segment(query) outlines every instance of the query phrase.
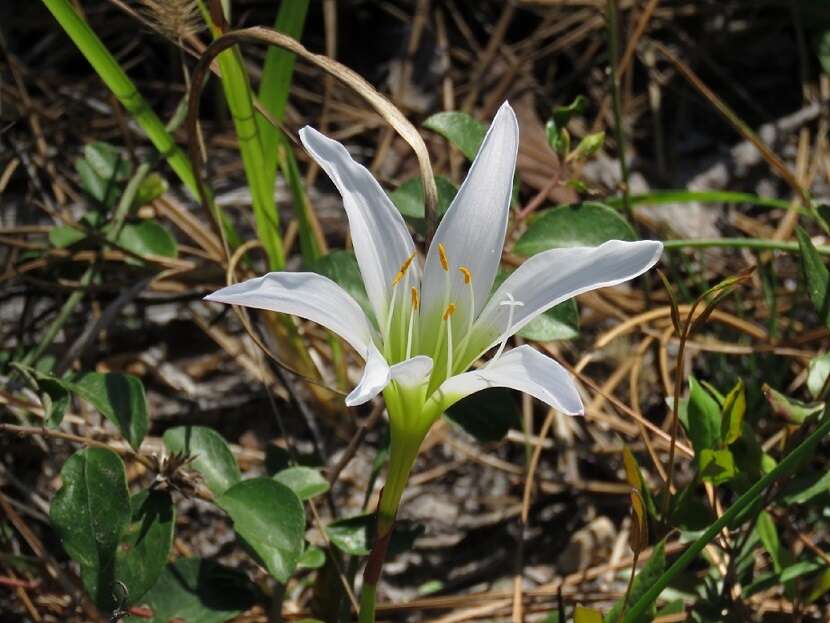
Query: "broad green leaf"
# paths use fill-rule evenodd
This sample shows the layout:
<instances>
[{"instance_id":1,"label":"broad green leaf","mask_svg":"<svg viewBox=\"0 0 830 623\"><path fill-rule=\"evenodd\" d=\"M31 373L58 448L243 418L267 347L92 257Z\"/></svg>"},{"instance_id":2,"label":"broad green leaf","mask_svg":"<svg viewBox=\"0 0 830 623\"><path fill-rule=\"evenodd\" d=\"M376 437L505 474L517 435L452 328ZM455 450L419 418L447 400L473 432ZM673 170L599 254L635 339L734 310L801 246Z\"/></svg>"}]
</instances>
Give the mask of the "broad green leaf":
<instances>
[{"instance_id":1,"label":"broad green leaf","mask_svg":"<svg viewBox=\"0 0 830 623\"><path fill-rule=\"evenodd\" d=\"M565 127L573 116L581 114L583 111L587 102L587 98L582 94L576 96L570 104L563 106L558 106L554 108L552 118L555 123L560 127Z\"/></svg>"},{"instance_id":2,"label":"broad green leaf","mask_svg":"<svg viewBox=\"0 0 830 623\"><path fill-rule=\"evenodd\" d=\"M474 159L488 128L468 114L463 112L443 112L432 115L423 123L423 127L436 132L448 140L460 150L469 161Z\"/></svg>"},{"instance_id":3,"label":"broad green leaf","mask_svg":"<svg viewBox=\"0 0 830 623\"><path fill-rule=\"evenodd\" d=\"M229 488L241 480L240 470L228 444L218 432L210 428L198 426L180 426L166 430L162 440L170 452L184 452L196 458L189 465L202 476L206 485L214 495L221 495Z\"/></svg>"},{"instance_id":4,"label":"broad green leaf","mask_svg":"<svg viewBox=\"0 0 830 623\"><path fill-rule=\"evenodd\" d=\"M517 405L511 391L503 388L488 388L464 398L456 403L446 411L446 415L450 420L462 428L480 442L487 443L501 440L507 433L510 428L519 428L519 422Z\"/></svg>"},{"instance_id":5,"label":"broad green leaf","mask_svg":"<svg viewBox=\"0 0 830 623\"><path fill-rule=\"evenodd\" d=\"M107 207L112 207L120 193L120 189L116 183L98 176L90 165L87 160L81 159L75 160L75 168L79 178L80 185L84 192L103 205Z\"/></svg>"},{"instance_id":6,"label":"broad green leaf","mask_svg":"<svg viewBox=\"0 0 830 623\"><path fill-rule=\"evenodd\" d=\"M112 596L116 586L115 559L119 541L130 521L131 511L124 464L118 455L109 449L99 448L87 448L72 455L64 464L61 470L62 485L53 498L50 509L50 520L67 554L80 565L81 575L85 588L97 605L105 610L110 610L116 605Z\"/></svg>"},{"instance_id":7,"label":"broad green leaf","mask_svg":"<svg viewBox=\"0 0 830 623\"><path fill-rule=\"evenodd\" d=\"M128 374L87 372L74 375L66 379L55 379L66 388L91 404L118 428L121 434L136 451L139 447L149 427L146 398L143 385L137 377Z\"/></svg>"},{"instance_id":8,"label":"broad green leaf","mask_svg":"<svg viewBox=\"0 0 830 623\"><path fill-rule=\"evenodd\" d=\"M530 256L540 252L555 248L583 246L596 246L613 239L632 241L637 239L636 233L628 222L615 210L603 204L594 202L587 202L573 206L563 205L546 210L531 220L526 231L515 244L513 251L519 255Z\"/></svg>"},{"instance_id":9,"label":"broad green leaf","mask_svg":"<svg viewBox=\"0 0 830 623\"><path fill-rule=\"evenodd\" d=\"M729 449L718 449L702 448L698 454L700 470L700 476L704 479L712 482L717 485L723 484L736 476L737 470L733 456Z\"/></svg>"},{"instance_id":10,"label":"broad green leaf","mask_svg":"<svg viewBox=\"0 0 830 623\"><path fill-rule=\"evenodd\" d=\"M815 248L806 232L798 226L796 232L800 249L802 269L805 277L809 297L820 319L826 326L830 327L830 301L828 297L828 280L830 280L830 273Z\"/></svg>"},{"instance_id":11,"label":"broad green leaf","mask_svg":"<svg viewBox=\"0 0 830 623\"><path fill-rule=\"evenodd\" d=\"M823 411L824 407L823 403L817 404L810 404L790 398L766 384L761 387L765 397L776 414L783 416L795 423L802 423L811 416L817 415Z\"/></svg>"},{"instance_id":12,"label":"broad green leaf","mask_svg":"<svg viewBox=\"0 0 830 623\"><path fill-rule=\"evenodd\" d=\"M304 501L322 494L329 490L329 483L322 475L319 470L304 466L294 466L283 470L277 473L273 478L277 481L285 485L294 492L301 501Z\"/></svg>"},{"instance_id":13,"label":"broad green leaf","mask_svg":"<svg viewBox=\"0 0 830 623\"><path fill-rule=\"evenodd\" d=\"M602 613L598 610L577 605L574 611L574 623L603 623Z\"/></svg>"},{"instance_id":14,"label":"broad green leaf","mask_svg":"<svg viewBox=\"0 0 830 623\"><path fill-rule=\"evenodd\" d=\"M746 392L742 379L739 379L735 386L724 399L721 418L721 439L723 444L727 446L731 445L741 437L742 431L742 424L746 409Z\"/></svg>"},{"instance_id":15,"label":"broad green leaf","mask_svg":"<svg viewBox=\"0 0 830 623\"><path fill-rule=\"evenodd\" d=\"M630 605L636 603L664 572L666 565L664 541L660 541L654 547L651 555L634 578L628 602ZM619 599L604 618L605 623L617 623L622 613L623 601ZM653 603L648 611L640 618L636 619L636 623L651 623L657 610Z\"/></svg>"},{"instance_id":16,"label":"broad green leaf","mask_svg":"<svg viewBox=\"0 0 830 623\"><path fill-rule=\"evenodd\" d=\"M232 619L253 605L256 598L256 590L243 572L219 564L213 561L196 558L178 559L164 569L157 582L141 601L152 609L153 615L149 620L137 617L126 619L131 623L169 623L173 621L181 621L185 623L223 623Z\"/></svg>"},{"instance_id":17,"label":"broad green leaf","mask_svg":"<svg viewBox=\"0 0 830 623\"><path fill-rule=\"evenodd\" d=\"M402 183L396 190L389 193L389 197L403 216L415 225L417 229L422 230L424 225L425 211L425 204L421 176L417 176ZM455 185L448 179L442 176L434 176L438 194L437 215L439 220L445 214L457 192Z\"/></svg>"},{"instance_id":18,"label":"broad green leaf","mask_svg":"<svg viewBox=\"0 0 830 623\"><path fill-rule=\"evenodd\" d=\"M815 46L818 59L825 74L830 74L830 30L825 30L817 35L815 41L816 42Z\"/></svg>"},{"instance_id":19,"label":"broad green leaf","mask_svg":"<svg viewBox=\"0 0 830 623\"><path fill-rule=\"evenodd\" d=\"M826 383L828 375L830 375L830 351L811 359L808 366L807 387L813 399L818 400L823 399L820 394Z\"/></svg>"},{"instance_id":20,"label":"broad green leaf","mask_svg":"<svg viewBox=\"0 0 830 623\"><path fill-rule=\"evenodd\" d=\"M325 555L324 551L316 547L308 547L302 554L298 562L298 567L303 568L316 569L322 567L325 563Z\"/></svg>"},{"instance_id":21,"label":"broad green leaf","mask_svg":"<svg viewBox=\"0 0 830 623\"><path fill-rule=\"evenodd\" d=\"M307 268L312 271L327 277L336 283L352 296L371 320L375 322L374 315L363 281L355 255L352 251L342 250L336 250L320 258Z\"/></svg>"},{"instance_id":22,"label":"broad green leaf","mask_svg":"<svg viewBox=\"0 0 830 623\"><path fill-rule=\"evenodd\" d=\"M720 406L695 378L690 376L689 381L690 390L684 425L691 440L700 466L701 462L700 452L705 449L713 450L720 447L720 435L721 425Z\"/></svg>"},{"instance_id":23,"label":"broad green leaf","mask_svg":"<svg viewBox=\"0 0 830 623\"><path fill-rule=\"evenodd\" d=\"M342 551L350 555L365 556L369 554L374 543L376 522L374 514L364 514L338 520L327 525L324 529L331 542ZM424 529L422 525L398 520L390 541L388 557L392 557L411 548L415 540L422 534Z\"/></svg>"},{"instance_id":24,"label":"broad green leaf","mask_svg":"<svg viewBox=\"0 0 830 623\"><path fill-rule=\"evenodd\" d=\"M775 572L779 574L782 570L781 548L777 530L772 518L766 511L762 511L759 515L757 520L756 527L760 539L771 558Z\"/></svg>"},{"instance_id":25,"label":"broad green leaf","mask_svg":"<svg viewBox=\"0 0 830 623\"><path fill-rule=\"evenodd\" d=\"M50 244L54 247L59 248L64 248L69 246L86 238L86 233L78 228L67 225L58 225L49 230L48 236Z\"/></svg>"},{"instance_id":26,"label":"broad green leaf","mask_svg":"<svg viewBox=\"0 0 830 623\"><path fill-rule=\"evenodd\" d=\"M172 234L164 226L153 220L142 220L144 221L126 223L121 230L116 241L117 244L142 257L149 255L174 258L177 256L178 249L176 241Z\"/></svg>"},{"instance_id":27,"label":"broad green leaf","mask_svg":"<svg viewBox=\"0 0 830 623\"><path fill-rule=\"evenodd\" d=\"M83 150L85 160L96 175L104 180L125 181L131 174L131 167L129 161L123 156L118 148L110 144L102 142L96 142L85 145Z\"/></svg>"},{"instance_id":28,"label":"broad green leaf","mask_svg":"<svg viewBox=\"0 0 830 623\"><path fill-rule=\"evenodd\" d=\"M286 486L269 478L261 477L238 482L217 498L217 504L229 514L233 521L236 532L254 551L270 574L284 584L291 577L303 551L305 520L303 506L298 497Z\"/></svg>"},{"instance_id":29,"label":"broad green leaf","mask_svg":"<svg viewBox=\"0 0 830 623\"><path fill-rule=\"evenodd\" d=\"M165 567L173 539L175 520L175 510L169 493L156 490L145 490L131 497L131 520L126 532L122 535L115 559L115 578L126 586L127 603L136 604L145 593L153 587Z\"/></svg>"},{"instance_id":30,"label":"broad green leaf","mask_svg":"<svg viewBox=\"0 0 830 623\"><path fill-rule=\"evenodd\" d=\"M548 310L531 321L520 330L517 335L526 339L542 342L573 339L579 335L579 310L575 299L569 299ZM512 271L499 269L494 282L492 292L496 290L508 277Z\"/></svg>"}]
</instances>

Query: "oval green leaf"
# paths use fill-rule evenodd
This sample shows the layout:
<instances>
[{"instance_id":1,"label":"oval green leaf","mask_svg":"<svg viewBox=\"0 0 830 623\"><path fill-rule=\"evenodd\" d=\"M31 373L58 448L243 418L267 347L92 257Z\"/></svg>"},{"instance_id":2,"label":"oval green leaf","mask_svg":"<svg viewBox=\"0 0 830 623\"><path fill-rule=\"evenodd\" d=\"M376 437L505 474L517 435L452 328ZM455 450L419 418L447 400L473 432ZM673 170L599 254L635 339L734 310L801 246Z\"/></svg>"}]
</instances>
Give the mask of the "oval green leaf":
<instances>
[{"instance_id":1,"label":"oval green leaf","mask_svg":"<svg viewBox=\"0 0 830 623\"><path fill-rule=\"evenodd\" d=\"M287 582L297 565L303 550L305 521L303 506L298 497L287 486L268 478L255 478L237 483L217 499L217 504L231 516L236 532L254 551L270 574L281 583Z\"/></svg>"},{"instance_id":2,"label":"oval green leaf","mask_svg":"<svg viewBox=\"0 0 830 623\"><path fill-rule=\"evenodd\" d=\"M114 563L119 542L130 521L131 511L124 464L117 454L106 448L87 448L72 455L64 464L61 470L62 485L53 498L50 510L50 520L68 555L79 564L83 583L94 602L104 610L111 610L115 605L113 596L116 580Z\"/></svg>"},{"instance_id":3,"label":"oval green leaf","mask_svg":"<svg viewBox=\"0 0 830 623\"><path fill-rule=\"evenodd\" d=\"M142 257L150 255L173 258L177 256L178 250L176 240L166 227L153 220L143 220L145 221L125 223L116 240L117 244Z\"/></svg>"},{"instance_id":4,"label":"oval green leaf","mask_svg":"<svg viewBox=\"0 0 830 623\"><path fill-rule=\"evenodd\" d=\"M126 600L128 604L138 603L141 597L151 589L164 569L173 540L175 520L175 510L169 493L156 490L145 490L133 496L130 501L132 512L131 520L120 541L115 560L115 578L126 586Z\"/></svg>"},{"instance_id":5,"label":"oval green leaf","mask_svg":"<svg viewBox=\"0 0 830 623\"><path fill-rule=\"evenodd\" d=\"M573 206L560 206L546 210L531 221L526 231L515 244L513 251L519 255L530 256L543 251L555 248L583 246L597 246L611 239L630 241L638 239L636 233L628 222L613 209L601 203L588 202Z\"/></svg>"},{"instance_id":6,"label":"oval green leaf","mask_svg":"<svg viewBox=\"0 0 830 623\"><path fill-rule=\"evenodd\" d=\"M256 598L256 590L244 573L209 560L191 558L178 560L165 568L155 585L145 596L141 603L147 604L154 614L149 620L136 617L128 619L131 623L169 623L173 621L183 621L189 623L224 623L252 606Z\"/></svg>"},{"instance_id":7,"label":"oval green leaf","mask_svg":"<svg viewBox=\"0 0 830 623\"><path fill-rule=\"evenodd\" d=\"M241 474L237 463L228 445L222 436L216 431L210 428L198 426L180 426L166 430L163 436L163 441L166 447L170 452L179 453L183 452L196 458L189 464L203 477L206 485L214 495L220 495L241 480Z\"/></svg>"},{"instance_id":8,"label":"oval green leaf","mask_svg":"<svg viewBox=\"0 0 830 623\"><path fill-rule=\"evenodd\" d=\"M473 160L486 134L487 127L465 112L452 111L434 114L423 123L424 127L439 134L448 140L460 150L468 160Z\"/></svg>"},{"instance_id":9,"label":"oval green leaf","mask_svg":"<svg viewBox=\"0 0 830 623\"><path fill-rule=\"evenodd\" d=\"M294 466L280 471L273 477L276 481L285 485L293 491L302 502L322 494L329 490L329 483L322 475L319 470L304 466Z\"/></svg>"}]
</instances>

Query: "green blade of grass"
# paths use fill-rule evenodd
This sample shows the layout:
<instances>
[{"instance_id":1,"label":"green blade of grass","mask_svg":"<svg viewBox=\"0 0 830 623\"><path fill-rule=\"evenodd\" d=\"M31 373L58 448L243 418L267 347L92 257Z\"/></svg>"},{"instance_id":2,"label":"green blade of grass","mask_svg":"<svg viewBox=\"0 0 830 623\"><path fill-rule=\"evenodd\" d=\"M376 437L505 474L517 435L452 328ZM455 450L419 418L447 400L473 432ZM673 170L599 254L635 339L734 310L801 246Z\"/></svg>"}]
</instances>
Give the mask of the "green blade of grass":
<instances>
[{"instance_id":1,"label":"green blade of grass","mask_svg":"<svg viewBox=\"0 0 830 623\"><path fill-rule=\"evenodd\" d=\"M678 559L659 577L649 589L629 610L622 623L635 623L647 610L660 594L677 575L683 571L718 534L761 496L767 487L793 470L821 439L830 432L830 417L826 410L816 430L779 462L777 466L760 479L741 496L735 502L720 518L710 525L700 537L690 545Z\"/></svg>"},{"instance_id":2,"label":"green blade of grass","mask_svg":"<svg viewBox=\"0 0 830 623\"><path fill-rule=\"evenodd\" d=\"M163 155L181 181L194 197L199 197L192 167L186 155L174 141L162 122L139 92L134 84L88 24L75 10L67 0L43 0L45 5L106 85L142 128L159 153Z\"/></svg>"},{"instance_id":3,"label":"green blade of grass","mask_svg":"<svg viewBox=\"0 0 830 623\"><path fill-rule=\"evenodd\" d=\"M285 261L277 211L274 196L273 175L268 174L255 111L251 87L238 45L218 54L217 60L220 70L223 90L233 121L244 169L251 194L257 234L266 252L271 270L278 270L284 267ZM212 36L216 38L222 35L222 25L214 22L204 3L200 0L199 5Z\"/></svg>"},{"instance_id":4,"label":"green blade of grass","mask_svg":"<svg viewBox=\"0 0 830 623\"><path fill-rule=\"evenodd\" d=\"M302 257L307 265L312 263L323 254L315 232L315 218L308 201L303 182L291 145L281 129L273 125L260 114L256 114L259 127L267 174L271 176L270 182L273 187L278 166L288 185L299 227L299 238ZM278 122L283 120L293 74L296 55L281 48L270 46L267 53L259 90L259 101ZM274 29L298 40L302 36L309 0L293 0L281 3L276 19Z\"/></svg>"}]
</instances>

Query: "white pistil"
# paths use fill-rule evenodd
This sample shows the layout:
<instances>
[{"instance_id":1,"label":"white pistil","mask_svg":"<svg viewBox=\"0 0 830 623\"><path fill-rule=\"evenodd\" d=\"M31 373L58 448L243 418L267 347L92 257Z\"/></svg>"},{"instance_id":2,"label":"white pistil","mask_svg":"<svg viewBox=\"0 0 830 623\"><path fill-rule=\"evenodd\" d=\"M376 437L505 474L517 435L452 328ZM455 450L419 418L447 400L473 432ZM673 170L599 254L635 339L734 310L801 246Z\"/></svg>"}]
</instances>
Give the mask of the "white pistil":
<instances>
[{"instance_id":1,"label":"white pistil","mask_svg":"<svg viewBox=\"0 0 830 623\"><path fill-rule=\"evenodd\" d=\"M411 308L407 338L406 355L407 360L411 357L413 338L413 331L415 323L415 315L419 305L419 296L417 288L413 287L411 289Z\"/></svg>"},{"instance_id":2,"label":"white pistil","mask_svg":"<svg viewBox=\"0 0 830 623\"><path fill-rule=\"evenodd\" d=\"M443 319L446 323L447 337L447 378L451 377L453 373L453 350L452 327L452 316L456 309L456 304L450 303L447 307L443 315Z\"/></svg>"},{"instance_id":3,"label":"white pistil","mask_svg":"<svg viewBox=\"0 0 830 623\"><path fill-rule=\"evenodd\" d=\"M520 301L516 301L511 293L506 293L507 298L499 303L500 306L509 306L508 314L507 325L498 349L491 361L491 363L496 361L500 357L504 350L507 342L511 334L511 328L513 324L514 308L524 306L524 303Z\"/></svg>"}]
</instances>

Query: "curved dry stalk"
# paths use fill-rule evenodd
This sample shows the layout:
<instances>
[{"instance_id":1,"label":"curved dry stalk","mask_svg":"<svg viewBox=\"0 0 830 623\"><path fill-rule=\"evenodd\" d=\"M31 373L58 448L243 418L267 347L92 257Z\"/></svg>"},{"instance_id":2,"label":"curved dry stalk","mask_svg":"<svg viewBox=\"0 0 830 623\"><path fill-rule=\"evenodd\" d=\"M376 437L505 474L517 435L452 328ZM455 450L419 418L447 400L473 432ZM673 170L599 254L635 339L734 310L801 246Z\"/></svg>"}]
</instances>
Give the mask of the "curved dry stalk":
<instances>
[{"instance_id":1,"label":"curved dry stalk","mask_svg":"<svg viewBox=\"0 0 830 623\"><path fill-rule=\"evenodd\" d=\"M231 31L219 37L204 51L193 73L193 77L188 96L188 113L186 123L189 140L189 150L192 161L198 165L203 165L197 137L197 123L199 107L199 96L211 62L219 53L237 44L254 42L278 46L319 67L351 88L368 102L385 121L390 124L412 148L418 161L424 191L427 238L428 244L435 230L436 221L437 191L425 142L411 122L388 100L362 77L351 69L323 55L312 53L294 39L271 29L262 27L253 27L245 29ZM203 181L197 165L196 184L204 207L208 209Z\"/></svg>"}]
</instances>

